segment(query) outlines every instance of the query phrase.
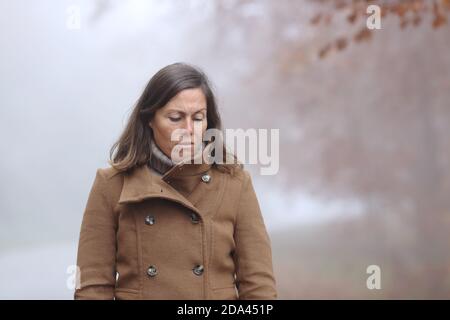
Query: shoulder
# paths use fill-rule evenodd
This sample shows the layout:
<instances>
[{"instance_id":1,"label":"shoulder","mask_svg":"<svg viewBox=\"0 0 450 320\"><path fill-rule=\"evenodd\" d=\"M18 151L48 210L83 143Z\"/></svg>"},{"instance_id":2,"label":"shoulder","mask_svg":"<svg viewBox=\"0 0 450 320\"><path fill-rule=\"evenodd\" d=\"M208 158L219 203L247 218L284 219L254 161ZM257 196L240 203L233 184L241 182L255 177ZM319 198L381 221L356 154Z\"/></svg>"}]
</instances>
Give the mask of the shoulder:
<instances>
[{"instance_id":1,"label":"shoulder","mask_svg":"<svg viewBox=\"0 0 450 320\"><path fill-rule=\"evenodd\" d=\"M95 182L105 195L113 200L118 200L123 186L124 178L125 173L118 170L110 166L106 167L101 167L97 168Z\"/></svg>"},{"instance_id":2,"label":"shoulder","mask_svg":"<svg viewBox=\"0 0 450 320\"><path fill-rule=\"evenodd\" d=\"M224 178L228 180L228 184L232 189L237 190L241 190L252 181L250 172L242 166L222 165L218 167L214 167L214 171L218 174L223 176Z\"/></svg>"},{"instance_id":3,"label":"shoulder","mask_svg":"<svg viewBox=\"0 0 450 320\"><path fill-rule=\"evenodd\" d=\"M114 167L109 166L107 167L103 167L97 168L97 174L103 179L107 181L111 180L112 179L119 179L124 176L124 172L122 172L114 168Z\"/></svg>"}]
</instances>

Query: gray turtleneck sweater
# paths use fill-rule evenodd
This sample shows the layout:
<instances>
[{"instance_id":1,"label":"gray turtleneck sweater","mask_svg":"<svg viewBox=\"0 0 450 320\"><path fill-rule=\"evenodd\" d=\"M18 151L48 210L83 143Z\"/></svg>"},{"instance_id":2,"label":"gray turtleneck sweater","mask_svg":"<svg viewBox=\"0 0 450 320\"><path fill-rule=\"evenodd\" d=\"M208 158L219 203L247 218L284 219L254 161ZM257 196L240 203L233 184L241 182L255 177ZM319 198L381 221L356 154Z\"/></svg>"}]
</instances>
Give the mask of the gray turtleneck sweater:
<instances>
[{"instance_id":1,"label":"gray turtleneck sweater","mask_svg":"<svg viewBox=\"0 0 450 320\"><path fill-rule=\"evenodd\" d=\"M167 156L164 153L152 139L151 142L151 148L152 154L151 159L150 159L148 164L151 169L157 174L161 176L163 175L175 165L175 163ZM202 142L203 146L204 149L207 143L203 142Z\"/></svg>"},{"instance_id":2,"label":"gray turtleneck sweater","mask_svg":"<svg viewBox=\"0 0 450 320\"><path fill-rule=\"evenodd\" d=\"M157 174L161 176L174 166L174 162L162 152L152 138L151 143L151 147L152 155L150 160L149 161L149 165Z\"/></svg>"}]
</instances>

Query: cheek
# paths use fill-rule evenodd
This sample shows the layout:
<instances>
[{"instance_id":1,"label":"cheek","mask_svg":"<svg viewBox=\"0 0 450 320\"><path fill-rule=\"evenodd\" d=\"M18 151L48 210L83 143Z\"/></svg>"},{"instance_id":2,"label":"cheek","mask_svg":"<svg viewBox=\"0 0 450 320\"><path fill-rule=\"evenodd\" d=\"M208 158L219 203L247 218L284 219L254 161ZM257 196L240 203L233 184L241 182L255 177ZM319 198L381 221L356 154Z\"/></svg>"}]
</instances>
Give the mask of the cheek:
<instances>
[{"instance_id":1,"label":"cheek","mask_svg":"<svg viewBox=\"0 0 450 320\"><path fill-rule=\"evenodd\" d=\"M155 139L161 147L166 148L166 145L170 143L170 134L171 132L167 125L163 121L159 121L154 123L153 127L153 131Z\"/></svg>"},{"instance_id":2,"label":"cheek","mask_svg":"<svg viewBox=\"0 0 450 320\"><path fill-rule=\"evenodd\" d=\"M202 122L202 132L204 133L206 131L208 123L206 119L203 121Z\"/></svg>"},{"instance_id":3,"label":"cheek","mask_svg":"<svg viewBox=\"0 0 450 320\"><path fill-rule=\"evenodd\" d=\"M157 131L159 136L164 139L166 139L170 140L171 134L173 130L173 129L170 123L164 119L158 119L158 121L155 127L155 131Z\"/></svg>"},{"instance_id":4,"label":"cheek","mask_svg":"<svg viewBox=\"0 0 450 320\"><path fill-rule=\"evenodd\" d=\"M164 144L165 144L167 148L171 148L177 145L178 141L173 141L171 140L173 132L178 129L183 129L183 126L179 123L174 123L170 121L162 128L162 135L161 135L164 140ZM177 140L179 139L179 134L176 136L174 136L174 139Z\"/></svg>"}]
</instances>

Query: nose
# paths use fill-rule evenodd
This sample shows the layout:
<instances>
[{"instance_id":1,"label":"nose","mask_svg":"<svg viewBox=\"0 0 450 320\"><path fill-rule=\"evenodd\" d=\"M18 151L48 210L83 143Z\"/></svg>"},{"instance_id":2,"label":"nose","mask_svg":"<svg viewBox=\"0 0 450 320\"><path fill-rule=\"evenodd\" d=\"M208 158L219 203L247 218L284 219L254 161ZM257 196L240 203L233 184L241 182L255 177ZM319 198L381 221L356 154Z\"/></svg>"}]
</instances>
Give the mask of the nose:
<instances>
[{"instance_id":1,"label":"nose","mask_svg":"<svg viewBox=\"0 0 450 320\"><path fill-rule=\"evenodd\" d=\"M193 136L192 135L194 130L194 125L192 119L188 118L186 121L186 124L184 129L186 129L188 131L189 135Z\"/></svg>"}]
</instances>

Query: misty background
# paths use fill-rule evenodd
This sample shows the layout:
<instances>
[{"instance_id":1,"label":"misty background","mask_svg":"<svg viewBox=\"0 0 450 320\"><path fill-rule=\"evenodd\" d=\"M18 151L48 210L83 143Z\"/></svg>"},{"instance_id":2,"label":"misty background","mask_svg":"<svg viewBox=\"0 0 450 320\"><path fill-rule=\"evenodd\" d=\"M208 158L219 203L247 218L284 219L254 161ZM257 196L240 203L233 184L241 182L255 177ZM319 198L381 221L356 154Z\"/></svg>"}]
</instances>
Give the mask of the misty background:
<instances>
[{"instance_id":1,"label":"misty background","mask_svg":"<svg viewBox=\"0 0 450 320\"><path fill-rule=\"evenodd\" d=\"M355 41L349 40L357 29L345 20L351 9L330 7L332 0L313 1L225 0L209 1L145 0L110 1L0 0L0 130L1 134L0 257L0 299L73 299L68 268L76 263L76 252L82 216L97 167L106 167L110 148L120 134L135 103L151 76L164 66L179 61L195 64L204 70L212 82L225 128L280 128L280 170L276 176L260 176L258 165L248 165L271 239L279 299L324 298L450 298L450 57L449 24L434 29L432 15L424 11L421 25L400 27L397 17L390 15L383 18L382 29L363 34ZM366 285L368 265L378 265L381 270L381 290L369 290ZM322 13L327 23L310 23ZM329 49L337 39L339 50ZM79 28L72 18L78 14Z\"/></svg>"}]
</instances>

